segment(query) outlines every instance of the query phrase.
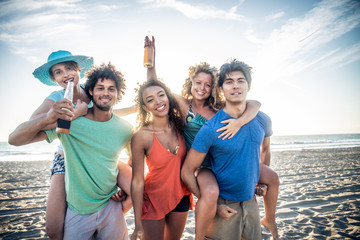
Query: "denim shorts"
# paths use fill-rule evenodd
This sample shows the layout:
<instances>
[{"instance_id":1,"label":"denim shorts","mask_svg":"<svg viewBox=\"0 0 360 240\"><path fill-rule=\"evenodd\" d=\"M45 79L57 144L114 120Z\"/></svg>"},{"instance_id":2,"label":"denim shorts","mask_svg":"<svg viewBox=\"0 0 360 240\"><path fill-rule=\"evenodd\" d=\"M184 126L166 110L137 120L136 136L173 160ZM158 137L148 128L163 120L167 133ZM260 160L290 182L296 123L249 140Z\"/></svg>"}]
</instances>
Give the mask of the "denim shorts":
<instances>
[{"instance_id":1,"label":"denim shorts","mask_svg":"<svg viewBox=\"0 0 360 240\"><path fill-rule=\"evenodd\" d=\"M51 170L51 176L55 174L65 174L65 162L64 156L60 154L57 152L54 153L54 157L53 164Z\"/></svg>"}]
</instances>

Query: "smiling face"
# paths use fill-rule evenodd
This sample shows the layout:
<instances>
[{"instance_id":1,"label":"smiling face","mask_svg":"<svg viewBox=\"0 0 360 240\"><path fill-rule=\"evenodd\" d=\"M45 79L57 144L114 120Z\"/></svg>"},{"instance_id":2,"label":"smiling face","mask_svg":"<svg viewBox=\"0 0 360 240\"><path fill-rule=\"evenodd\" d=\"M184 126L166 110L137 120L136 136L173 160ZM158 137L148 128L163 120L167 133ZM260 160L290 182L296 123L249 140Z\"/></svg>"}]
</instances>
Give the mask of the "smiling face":
<instances>
[{"instance_id":1,"label":"smiling face","mask_svg":"<svg viewBox=\"0 0 360 240\"><path fill-rule=\"evenodd\" d=\"M68 82L72 81L76 86L79 82L80 76L80 71L77 67L76 63L64 62L66 63L61 63L53 65L50 70L52 74L51 73L51 78L62 87L66 88Z\"/></svg>"},{"instance_id":2,"label":"smiling face","mask_svg":"<svg viewBox=\"0 0 360 240\"><path fill-rule=\"evenodd\" d=\"M108 111L112 109L112 108L116 103L116 101L118 93L115 82L113 80L104 78L106 79L98 79L97 83L95 85L93 90L89 90L89 92L92 96L92 99L94 106L103 111Z\"/></svg>"},{"instance_id":3,"label":"smiling face","mask_svg":"<svg viewBox=\"0 0 360 240\"><path fill-rule=\"evenodd\" d=\"M142 95L143 101L145 105L142 106L143 108L146 112L150 112L153 116L163 117L164 116L168 116L169 110L169 100L166 94L164 89L159 86L150 86L144 90Z\"/></svg>"},{"instance_id":4,"label":"smiling face","mask_svg":"<svg viewBox=\"0 0 360 240\"><path fill-rule=\"evenodd\" d=\"M194 77L194 78L192 82L191 91L191 93L194 99L198 100L202 101L201 100L205 101L210 95L211 94L213 81L211 75L207 73L201 72Z\"/></svg>"},{"instance_id":5,"label":"smiling face","mask_svg":"<svg viewBox=\"0 0 360 240\"><path fill-rule=\"evenodd\" d=\"M226 102L233 103L241 103L245 101L246 101L247 92L249 91L249 87L248 83L245 78L244 74L240 71L233 71L226 75L226 77L224 80L223 84L220 88L220 89L224 95Z\"/></svg>"}]
</instances>

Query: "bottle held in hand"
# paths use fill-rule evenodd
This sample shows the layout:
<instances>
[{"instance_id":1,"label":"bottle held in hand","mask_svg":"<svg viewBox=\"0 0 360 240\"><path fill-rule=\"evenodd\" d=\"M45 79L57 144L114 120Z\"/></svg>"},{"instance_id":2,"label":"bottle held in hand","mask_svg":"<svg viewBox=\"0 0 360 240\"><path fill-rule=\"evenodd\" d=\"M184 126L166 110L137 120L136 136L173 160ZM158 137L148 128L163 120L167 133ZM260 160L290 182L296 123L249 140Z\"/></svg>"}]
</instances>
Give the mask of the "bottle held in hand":
<instances>
[{"instance_id":1,"label":"bottle held in hand","mask_svg":"<svg viewBox=\"0 0 360 240\"><path fill-rule=\"evenodd\" d=\"M144 67L148 68L152 68L154 64L154 49L152 44L145 44L144 51ZM152 37L149 33L147 36L149 38L150 42L152 41Z\"/></svg>"},{"instance_id":2,"label":"bottle held in hand","mask_svg":"<svg viewBox=\"0 0 360 240\"><path fill-rule=\"evenodd\" d=\"M57 122L56 133L70 134L69 133L70 131L71 121L64 120L62 119L58 119ZM68 82L65 92L64 98L69 99L72 103L73 97L73 82Z\"/></svg>"}]
</instances>

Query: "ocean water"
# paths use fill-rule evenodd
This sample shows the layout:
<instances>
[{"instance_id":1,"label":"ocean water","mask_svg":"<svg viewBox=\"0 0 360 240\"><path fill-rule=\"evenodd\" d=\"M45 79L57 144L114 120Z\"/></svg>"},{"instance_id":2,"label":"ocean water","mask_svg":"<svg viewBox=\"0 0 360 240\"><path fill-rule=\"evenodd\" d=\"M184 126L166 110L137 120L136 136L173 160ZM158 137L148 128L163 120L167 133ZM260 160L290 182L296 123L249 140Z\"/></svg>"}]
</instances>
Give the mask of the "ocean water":
<instances>
[{"instance_id":1,"label":"ocean water","mask_svg":"<svg viewBox=\"0 0 360 240\"><path fill-rule=\"evenodd\" d=\"M360 145L360 134L332 134L330 135L304 135L282 136L275 136L271 137L271 151L280 151L292 150L313 149L336 148L356 147ZM0 142L0 161L22 161L27 160L31 161L42 160L52 160L54 152L60 142L56 141L50 144L44 141L43 142L35 143L24 146L17 147L9 145L7 142ZM125 154L120 156L126 158Z\"/></svg>"},{"instance_id":2,"label":"ocean water","mask_svg":"<svg viewBox=\"0 0 360 240\"><path fill-rule=\"evenodd\" d=\"M271 137L271 151L301 150L306 149L319 149L334 148L338 148L355 147L360 146L360 134L333 134L329 135L304 135L282 136L275 136Z\"/></svg>"},{"instance_id":3,"label":"ocean water","mask_svg":"<svg viewBox=\"0 0 360 240\"><path fill-rule=\"evenodd\" d=\"M55 141L50 144L45 141L39 142L26 145L17 147L11 145L6 142L0 142L0 161L25 161L30 160L28 161L45 160L53 160L53 155L57 148L59 141Z\"/></svg>"}]
</instances>

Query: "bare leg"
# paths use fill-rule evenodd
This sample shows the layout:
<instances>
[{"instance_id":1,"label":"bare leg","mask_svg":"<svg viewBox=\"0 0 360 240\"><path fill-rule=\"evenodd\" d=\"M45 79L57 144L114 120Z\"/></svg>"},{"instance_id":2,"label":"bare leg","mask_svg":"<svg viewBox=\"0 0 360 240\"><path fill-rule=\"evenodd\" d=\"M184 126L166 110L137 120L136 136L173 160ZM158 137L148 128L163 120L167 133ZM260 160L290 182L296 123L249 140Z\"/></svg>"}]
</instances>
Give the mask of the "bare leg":
<instances>
[{"instance_id":1,"label":"bare leg","mask_svg":"<svg viewBox=\"0 0 360 240\"><path fill-rule=\"evenodd\" d=\"M164 239L165 220L165 218L164 218L160 220L142 220L142 224L144 231L145 239L148 240L160 240Z\"/></svg>"},{"instance_id":2,"label":"bare leg","mask_svg":"<svg viewBox=\"0 0 360 240\"><path fill-rule=\"evenodd\" d=\"M262 225L269 229L272 235L275 240L279 239L275 217L279 188L280 183L279 178L276 172L275 172L265 164L260 164L260 178L258 182L263 183L268 185L267 194L263 197L264 203L265 217L261 221Z\"/></svg>"},{"instance_id":3,"label":"bare leg","mask_svg":"<svg viewBox=\"0 0 360 240\"><path fill-rule=\"evenodd\" d=\"M185 228L188 212L170 212L170 213L166 215L165 230L165 240L180 240L183 232Z\"/></svg>"},{"instance_id":4,"label":"bare leg","mask_svg":"<svg viewBox=\"0 0 360 240\"><path fill-rule=\"evenodd\" d=\"M117 178L117 184L122 190L126 192L127 196L126 200L122 202L123 210L124 214L129 211L132 207L132 203L130 191L131 185L132 171L131 167L127 164L121 161L118 161L118 168L119 170Z\"/></svg>"},{"instance_id":5,"label":"bare leg","mask_svg":"<svg viewBox=\"0 0 360 240\"><path fill-rule=\"evenodd\" d=\"M64 223L65 219L66 207L66 196L65 189L64 174L54 174L51 178L51 182L49 191L48 196L46 210L46 231L50 239L63 239Z\"/></svg>"},{"instance_id":6,"label":"bare leg","mask_svg":"<svg viewBox=\"0 0 360 240\"><path fill-rule=\"evenodd\" d=\"M217 182L215 177L213 173L208 169L204 169L206 168L200 170L197 176L197 180L200 190L201 195L197 202L195 210L195 240L203 240L205 237L208 228L216 214L217 206L217 201L219 194L219 190Z\"/></svg>"}]
</instances>

